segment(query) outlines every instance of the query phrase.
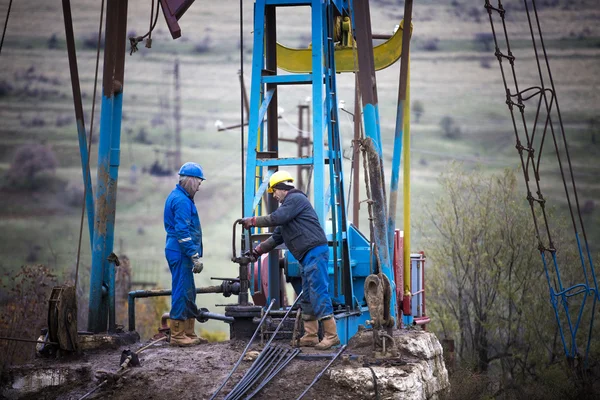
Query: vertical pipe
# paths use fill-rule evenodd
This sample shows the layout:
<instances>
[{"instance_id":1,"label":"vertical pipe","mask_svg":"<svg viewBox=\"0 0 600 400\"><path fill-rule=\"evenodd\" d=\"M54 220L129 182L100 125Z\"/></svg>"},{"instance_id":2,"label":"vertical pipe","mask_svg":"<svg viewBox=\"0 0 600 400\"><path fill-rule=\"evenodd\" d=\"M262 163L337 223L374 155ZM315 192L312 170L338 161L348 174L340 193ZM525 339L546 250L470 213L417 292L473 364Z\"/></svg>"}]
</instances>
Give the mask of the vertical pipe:
<instances>
[{"instance_id":1,"label":"vertical pipe","mask_svg":"<svg viewBox=\"0 0 600 400\"><path fill-rule=\"evenodd\" d=\"M70 0L62 0L64 18L66 39L69 64L73 95L79 144L83 179L85 190L85 199L89 231L90 248L93 244L94 210L93 192L91 185L91 175L89 165L89 160L82 102L75 45Z\"/></svg>"},{"instance_id":2,"label":"vertical pipe","mask_svg":"<svg viewBox=\"0 0 600 400\"><path fill-rule=\"evenodd\" d=\"M181 154L181 115L180 92L180 66L179 59L176 57L174 65L174 88L175 92L174 103L175 135L175 153L174 166L175 170L179 169L182 165Z\"/></svg>"},{"instance_id":3,"label":"vertical pipe","mask_svg":"<svg viewBox=\"0 0 600 400\"><path fill-rule=\"evenodd\" d=\"M373 52L372 34L371 29L369 3L363 0L354 3L354 11L355 31L358 55L359 70L358 77L362 100L365 136L371 140L367 141L367 159L369 167L369 178L373 211L373 239L375 243L377 258L380 269L389 279L391 287L390 315L396 317L396 293L394 276L391 261L391 250L387 230L387 212L382 161L382 146L380 137L376 82Z\"/></svg>"},{"instance_id":4,"label":"vertical pipe","mask_svg":"<svg viewBox=\"0 0 600 400\"><path fill-rule=\"evenodd\" d=\"M265 61L266 69L276 74L277 70L276 49L276 6L268 5L265 10ZM275 153L275 157L278 157L278 112L277 89L276 84L267 84L267 92L274 88L274 93L266 113L267 117L267 151ZM281 305L281 283L279 263L279 250L274 250L269 253L268 261L269 275L269 296L267 300L276 299L274 307L278 309ZM272 214L278 207L278 203L270 193L268 196L268 212ZM275 169L278 167L271 167L270 168Z\"/></svg>"},{"instance_id":5,"label":"vertical pipe","mask_svg":"<svg viewBox=\"0 0 600 400\"><path fill-rule=\"evenodd\" d=\"M405 275L404 284L405 284L404 291L406 301L410 301L410 279L406 278L410 276L410 246L411 242L410 229L410 106L410 68L407 74L407 80L406 99L404 113L403 157L403 185L404 207L404 277ZM407 63L410 65L410 58Z\"/></svg>"},{"instance_id":6,"label":"vertical pipe","mask_svg":"<svg viewBox=\"0 0 600 400\"><path fill-rule=\"evenodd\" d=\"M303 157L303 113L305 106L303 105L298 105L298 130L296 138L297 146L297 154L298 158ZM305 191L304 185L303 174L303 169L304 169L302 165L297 165L297 185L299 189Z\"/></svg>"},{"instance_id":7,"label":"vertical pipe","mask_svg":"<svg viewBox=\"0 0 600 400\"><path fill-rule=\"evenodd\" d=\"M409 68L409 52L411 28L412 10L412 0L406 0L405 5L403 22L401 63L399 80L398 103L396 114L396 119L392 165L392 173L390 185L390 197L388 219L388 239L391 248L393 244L395 228L398 193L398 185L403 136L405 105L407 93L407 83Z\"/></svg>"},{"instance_id":8,"label":"vertical pipe","mask_svg":"<svg viewBox=\"0 0 600 400\"><path fill-rule=\"evenodd\" d=\"M354 139L353 150L354 150L352 171L353 175L352 182L353 180L353 222L357 229L359 228L359 212L360 202L359 198L360 194L359 188L360 188L359 182L360 176L360 149L358 142L360 139L361 118L360 97L360 93L358 81L358 76L356 73L355 80L355 93L354 116Z\"/></svg>"},{"instance_id":9,"label":"vertical pipe","mask_svg":"<svg viewBox=\"0 0 600 400\"><path fill-rule=\"evenodd\" d=\"M89 307L88 330L97 333L106 330L108 319L110 315L110 331L114 330L114 265L107 260L113 249L116 198L120 145L120 125L122 110L122 98L126 36L127 1L108 0L106 26L101 120L99 144L95 217Z\"/></svg>"}]
</instances>

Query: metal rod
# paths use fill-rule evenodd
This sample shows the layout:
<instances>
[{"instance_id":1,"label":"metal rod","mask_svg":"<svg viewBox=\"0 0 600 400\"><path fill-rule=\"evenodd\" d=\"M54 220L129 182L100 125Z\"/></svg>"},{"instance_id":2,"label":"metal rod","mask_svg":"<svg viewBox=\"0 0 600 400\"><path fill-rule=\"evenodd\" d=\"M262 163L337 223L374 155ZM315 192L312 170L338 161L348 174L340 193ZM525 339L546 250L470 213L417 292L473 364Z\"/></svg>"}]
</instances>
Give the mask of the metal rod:
<instances>
[{"instance_id":1,"label":"metal rod","mask_svg":"<svg viewBox=\"0 0 600 400\"><path fill-rule=\"evenodd\" d=\"M245 354L249 348L256 336L260 330L262 325L266 319L266 317L274 304L274 300L272 299L266 312L250 340L246 346L239 359L234 366L226 378L216 391L213 394L210 399L210 400L214 399L221 390L225 385L237 368L241 362Z\"/></svg>"},{"instance_id":2,"label":"metal rod","mask_svg":"<svg viewBox=\"0 0 600 400\"><path fill-rule=\"evenodd\" d=\"M129 331L135 331L136 327L135 318L135 298L144 298L153 297L170 296L173 290L163 289L157 290L141 290L129 292L128 297L128 309ZM213 286L196 288L196 294L215 293L223 293L223 285L219 285L217 286ZM227 322L234 322L227 317L218 314L208 313L204 312L206 318L220 320Z\"/></svg>"},{"instance_id":3,"label":"metal rod","mask_svg":"<svg viewBox=\"0 0 600 400\"><path fill-rule=\"evenodd\" d=\"M243 396L245 392L249 390L256 382L273 364L277 365L282 356L287 351L281 347L274 347L272 348L268 348L268 356L265 356L261 362L255 367L253 366L227 396L225 400L236 400Z\"/></svg>"},{"instance_id":4,"label":"metal rod","mask_svg":"<svg viewBox=\"0 0 600 400\"><path fill-rule=\"evenodd\" d=\"M274 333L265 346L262 351L254 362L254 364L258 364L263 357L265 357L266 351L276 336L283 323L297 302L301 299L303 295L303 291L301 291L297 298L296 298L294 302L289 308L277 327ZM263 318L263 319L254 334L250 342L253 340L257 333L260 329L262 324L266 318L268 314L269 310L268 309ZM212 400L218 391L209 399ZM273 303L273 298L271 301L271 306ZM223 383L219 390L220 391L224 383ZM231 372L230 375L227 379L231 376Z\"/></svg>"},{"instance_id":5,"label":"metal rod","mask_svg":"<svg viewBox=\"0 0 600 400\"><path fill-rule=\"evenodd\" d=\"M248 400L255 396L266 384L271 381L273 377L277 375L283 368L288 365L291 360L295 358L300 351L299 349L294 349L288 357L289 358L285 359L277 369L265 378L261 384L249 395L244 400Z\"/></svg>"},{"instance_id":6,"label":"metal rod","mask_svg":"<svg viewBox=\"0 0 600 400\"><path fill-rule=\"evenodd\" d=\"M24 339L9 337L0 337L0 340L18 341L25 342L38 343L42 344L46 344L59 345L58 343L46 341L32 340L28 339Z\"/></svg>"},{"instance_id":7,"label":"metal rod","mask_svg":"<svg viewBox=\"0 0 600 400\"><path fill-rule=\"evenodd\" d=\"M325 367L315 378L312 382L296 400L300 400L312 387L321 377L323 374L329 367L339 356L342 352L346 349L347 345L343 345L339 351Z\"/></svg>"}]
</instances>

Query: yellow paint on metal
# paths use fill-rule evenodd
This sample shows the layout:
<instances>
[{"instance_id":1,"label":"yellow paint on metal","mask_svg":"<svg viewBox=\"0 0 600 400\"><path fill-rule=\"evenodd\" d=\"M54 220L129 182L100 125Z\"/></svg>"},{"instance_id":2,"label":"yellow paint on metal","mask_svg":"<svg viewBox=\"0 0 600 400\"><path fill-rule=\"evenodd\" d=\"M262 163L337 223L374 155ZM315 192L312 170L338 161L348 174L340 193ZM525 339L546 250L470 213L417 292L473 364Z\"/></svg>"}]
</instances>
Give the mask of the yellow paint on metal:
<instances>
[{"instance_id":1,"label":"yellow paint on metal","mask_svg":"<svg viewBox=\"0 0 600 400\"><path fill-rule=\"evenodd\" d=\"M310 73L312 70L312 59L311 48L301 49L289 48L277 42L277 64L279 68L292 73ZM402 20L398 29L389 40L374 47L374 55L375 69L380 70L388 67L397 61L401 57L402 46L403 20ZM354 72L358 70L358 63L352 41L350 40L351 45L347 46L336 46L334 54L335 58L336 72ZM411 24L411 35L413 28Z\"/></svg>"}]
</instances>

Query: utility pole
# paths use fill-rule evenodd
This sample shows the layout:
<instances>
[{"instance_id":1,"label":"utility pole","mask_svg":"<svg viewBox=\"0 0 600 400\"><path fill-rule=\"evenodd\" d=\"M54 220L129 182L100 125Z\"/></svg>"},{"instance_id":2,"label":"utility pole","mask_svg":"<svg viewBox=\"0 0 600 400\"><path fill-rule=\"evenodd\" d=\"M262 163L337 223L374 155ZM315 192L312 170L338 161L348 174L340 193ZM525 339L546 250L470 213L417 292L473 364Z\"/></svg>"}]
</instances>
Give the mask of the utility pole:
<instances>
[{"instance_id":1,"label":"utility pole","mask_svg":"<svg viewBox=\"0 0 600 400\"><path fill-rule=\"evenodd\" d=\"M176 171L182 164L181 157L181 121L180 98L180 91L179 68L179 59L176 57L174 65L174 87L175 91L174 96L174 105L175 139L175 167Z\"/></svg>"}]
</instances>

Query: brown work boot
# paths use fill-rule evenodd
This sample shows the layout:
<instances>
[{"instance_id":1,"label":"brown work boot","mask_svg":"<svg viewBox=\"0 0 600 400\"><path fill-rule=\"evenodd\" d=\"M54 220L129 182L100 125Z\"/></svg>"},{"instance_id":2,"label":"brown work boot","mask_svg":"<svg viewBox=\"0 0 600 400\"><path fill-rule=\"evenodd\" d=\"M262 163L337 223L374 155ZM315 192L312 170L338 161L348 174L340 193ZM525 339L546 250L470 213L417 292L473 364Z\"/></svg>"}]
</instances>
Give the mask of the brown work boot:
<instances>
[{"instance_id":1,"label":"brown work boot","mask_svg":"<svg viewBox=\"0 0 600 400\"><path fill-rule=\"evenodd\" d=\"M194 341L193 345L208 343L206 339L196 335L194 327L195 323L195 318L191 318L186 320L185 331L185 335Z\"/></svg>"},{"instance_id":2,"label":"brown work boot","mask_svg":"<svg viewBox=\"0 0 600 400\"><path fill-rule=\"evenodd\" d=\"M173 346L178 346L182 347L194 345L194 341L190 338L186 336L185 332L185 328L186 320L176 320L170 319L170 332L171 330L170 345Z\"/></svg>"},{"instance_id":3,"label":"brown work boot","mask_svg":"<svg viewBox=\"0 0 600 400\"><path fill-rule=\"evenodd\" d=\"M318 320L304 320L304 329L305 333L299 340L299 347L312 347L316 346L319 342L318 335Z\"/></svg>"},{"instance_id":4,"label":"brown work boot","mask_svg":"<svg viewBox=\"0 0 600 400\"><path fill-rule=\"evenodd\" d=\"M336 323L334 317L330 317L330 318L322 320L323 324L324 331L324 335L323 340L316 345L315 349L321 350L325 350L340 344L340 340L337 333Z\"/></svg>"}]
</instances>

